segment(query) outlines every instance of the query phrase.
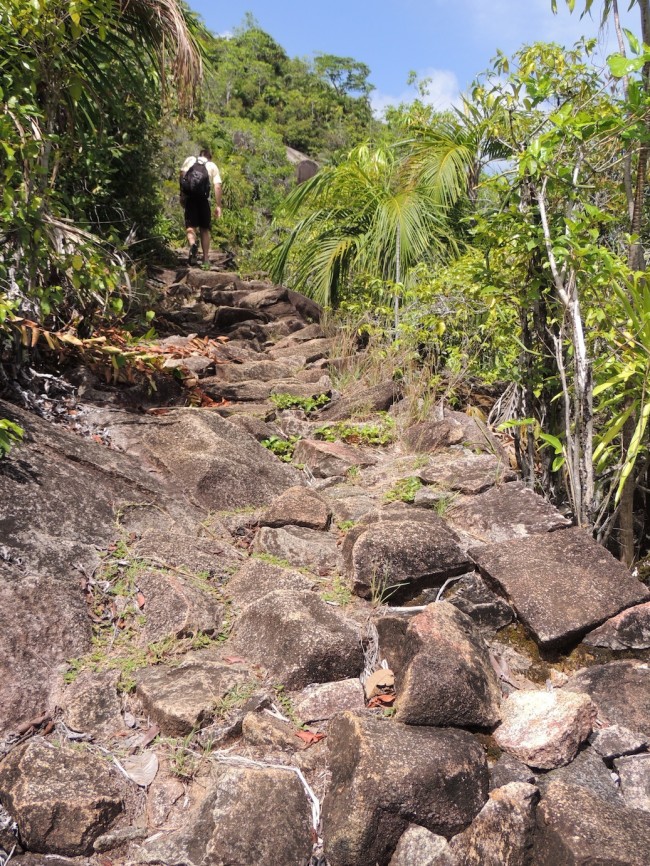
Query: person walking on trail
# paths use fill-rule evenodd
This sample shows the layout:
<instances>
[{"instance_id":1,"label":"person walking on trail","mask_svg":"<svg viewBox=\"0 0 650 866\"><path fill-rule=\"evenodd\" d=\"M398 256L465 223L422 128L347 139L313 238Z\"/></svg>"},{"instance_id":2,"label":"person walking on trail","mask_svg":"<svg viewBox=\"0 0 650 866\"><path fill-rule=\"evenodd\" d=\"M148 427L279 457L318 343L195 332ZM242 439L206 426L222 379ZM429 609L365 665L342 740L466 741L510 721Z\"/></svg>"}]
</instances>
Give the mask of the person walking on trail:
<instances>
[{"instance_id":1,"label":"person walking on trail","mask_svg":"<svg viewBox=\"0 0 650 866\"><path fill-rule=\"evenodd\" d=\"M196 265L198 252L196 229L200 231L200 239L203 257L203 269L209 269L210 265L209 260L211 220L212 216L210 204L210 189L214 189L215 203L214 214L218 220L222 213L222 187L219 169L213 161L210 151L202 148L199 157L191 156L186 159L181 168L180 175L180 187L181 203L184 208L184 217L188 243L190 248L189 265Z\"/></svg>"}]
</instances>

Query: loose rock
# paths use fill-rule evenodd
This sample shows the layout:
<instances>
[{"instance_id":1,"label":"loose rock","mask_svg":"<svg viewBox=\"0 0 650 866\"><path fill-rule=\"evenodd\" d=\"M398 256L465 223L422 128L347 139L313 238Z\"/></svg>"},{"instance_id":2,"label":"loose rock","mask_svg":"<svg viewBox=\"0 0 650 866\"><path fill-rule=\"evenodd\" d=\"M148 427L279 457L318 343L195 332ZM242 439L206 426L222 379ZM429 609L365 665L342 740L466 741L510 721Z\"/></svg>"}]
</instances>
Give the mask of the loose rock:
<instances>
[{"instance_id":1,"label":"loose rock","mask_svg":"<svg viewBox=\"0 0 650 866\"><path fill-rule=\"evenodd\" d=\"M597 706L599 720L605 723L622 725L635 733L650 738L650 667L646 664L634 661L620 661L602 665L597 665L579 672L570 679L564 689L574 692L583 692L589 695Z\"/></svg>"},{"instance_id":2,"label":"loose rock","mask_svg":"<svg viewBox=\"0 0 650 866\"><path fill-rule=\"evenodd\" d=\"M416 825L411 825L402 835L388 866L431 866L459 866L458 860L454 855L447 840L443 837L434 834L423 827Z\"/></svg>"},{"instance_id":3,"label":"loose rock","mask_svg":"<svg viewBox=\"0 0 650 866\"><path fill-rule=\"evenodd\" d=\"M0 802L18 823L21 839L27 849L41 853L74 856L92 853L93 841L107 829L123 808L121 792L116 778L106 761L87 751L79 751L68 745L55 746L42 738L35 738L14 749L0 765Z\"/></svg>"},{"instance_id":4,"label":"loose rock","mask_svg":"<svg viewBox=\"0 0 650 866\"><path fill-rule=\"evenodd\" d=\"M267 554L296 567L328 572L335 570L338 558L338 550L335 535L299 526L286 526L276 529L263 526L256 535L252 548L255 553Z\"/></svg>"},{"instance_id":5,"label":"loose rock","mask_svg":"<svg viewBox=\"0 0 650 866\"><path fill-rule=\"evenodd\" d=\"M606 647L613 650L634 649L650 649L650 601L643 604L628 609L607 621L603 625L586 635L582 642L590 646Z\"/></svg>"},{"instance_id":6,"label":"loose rock","mask_svg":"<svg viewBox=\"0 0 650 866\"><path fill-rule=\"evenodd\" d=\"M377 621L381 652L396 675L396 720L413 725L492 727L499 719L500 689L484 643L469 617L445 601L429 605L407 623L403 617L383 617Z\"/></svg>"},{"instance_id":7,"label":"loose rock","mask_svg":"<svg viewBox=\"0 0 650 866\"><path fill-rule=\"evenodd\" d=\"M622 793L627 806L631 808L650 812L650 753L617 758L614 762L614 766L620 778Z\"/></svg>"},{"instance_id":8,"label":"loose rock","mask_svg":"<svg viewBox=\"0 0 650 866\"><path fill-rule=\"evenodd\" d=\"M275 528L291 525L300 526L315 530L326 530L330 524L332 513L326 500L314 490L300 486L290 488L274 500L262 514L260 518L260 525Z\"/></svg>"},{"instance_id":9,"label":"loose rock","mask_svg":"<svg viewBox=\"0 0 650 866\"><path fill-rule=\"evenodd\" d=\"M575 756L579 746L591 732L597 713L596 707L587 696L563 690L559 691L521 691L511 694L501 707L502 723L494 734L497 744L532 767L550 769L569 763Z\"/></svg>"},{"instance_id":10,"label":"loose rock","mask_svg":"<svg viewBox=\"0 0 650 866\"><path fill-rule=\"evenodd\" d=\"M337 714L347 710L354 711L361 711L365 708L364 697L364 690L359 679L352 678L335 682L310 685L292 698L295 714L302 721L306 723L328 720Z\"/></svg>"}]
</instances>

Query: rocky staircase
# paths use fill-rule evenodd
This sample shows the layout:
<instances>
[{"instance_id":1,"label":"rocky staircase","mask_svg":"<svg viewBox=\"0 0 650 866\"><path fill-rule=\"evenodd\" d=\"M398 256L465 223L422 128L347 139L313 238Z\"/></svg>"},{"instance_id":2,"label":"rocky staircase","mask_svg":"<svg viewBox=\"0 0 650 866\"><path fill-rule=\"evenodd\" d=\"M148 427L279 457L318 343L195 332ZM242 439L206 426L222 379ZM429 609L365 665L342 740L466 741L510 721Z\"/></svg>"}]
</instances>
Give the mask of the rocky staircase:
<instances>
[{"instance_id":1,"label":"rocky staircase","mask_svg":"<svg viewBox=\"0 0 650 866\"><path fill-rule=\"evenodd\" d=\"M650 861L650 593L634 574L517 479L501 440L470 414L443 409L413 424L401 387L391 379L336 389L345 360L336 356L338 340L325 334L318 305L291 290L223 271L159 271L162 298L156 320L164 334L154 345L181 380L164 406L158 397L109 387L86 375L74 416L57 425L5 403L1 411L27 429L26 439L0 465L0 600L4 617L0 637L0 863L105 866L111 864L329 866L556 866L595 863L644 866ZM188 382L202 405L186 407Z\"/></svg>"}]
</instances>

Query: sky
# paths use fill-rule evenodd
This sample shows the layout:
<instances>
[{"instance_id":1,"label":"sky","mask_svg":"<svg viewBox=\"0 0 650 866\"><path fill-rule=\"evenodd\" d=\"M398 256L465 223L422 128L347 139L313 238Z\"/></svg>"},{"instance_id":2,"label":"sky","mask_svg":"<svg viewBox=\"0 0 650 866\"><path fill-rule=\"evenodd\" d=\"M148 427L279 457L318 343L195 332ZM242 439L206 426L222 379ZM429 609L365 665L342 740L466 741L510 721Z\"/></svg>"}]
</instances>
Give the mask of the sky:
<instances>
[{"instance_id":1,"label":"sky","mask_svg":"<svg viewBox=\"0 0 650 866\"><path fill-rule=\"evenodd\" d=\"M534 41L554 41L570 46L582 35L597 37L602 0L595 0L593 18L568 13L565 0L558 0L558 15L552 15L551 0L371 0L320 0L297 3L289 0L230 0L226 3L213 0L189 0L191 7L200 14L211 32L227 35L242 23L247 11L292 56L311 58L317 53L329 53L362 61L371 68L370 82L376 87L370 99L377 114L389 105L414 99L415 89L407 86L409 71L431 80L427 100L441 110L457 102L460 93L467 89L476 75L487 68L498 49L509 55L522 45ZM611 26L608 32L599 36L601 57L616 50L615 35ZM638 34L639 28L634 12L622 12L624 24ZM626 10L628 3L623 0L621 7ZM583 5L577 0L576 10Z\"/></svg>"}]
</instances>

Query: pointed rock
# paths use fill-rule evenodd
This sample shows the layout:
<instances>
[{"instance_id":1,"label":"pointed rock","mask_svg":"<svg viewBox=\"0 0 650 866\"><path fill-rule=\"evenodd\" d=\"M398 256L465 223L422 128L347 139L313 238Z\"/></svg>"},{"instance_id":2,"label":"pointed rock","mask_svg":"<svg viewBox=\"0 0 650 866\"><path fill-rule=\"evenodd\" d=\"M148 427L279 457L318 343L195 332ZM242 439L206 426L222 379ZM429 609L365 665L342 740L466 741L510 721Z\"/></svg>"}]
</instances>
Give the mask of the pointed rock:
<instances>
[{"instance_id":1,"label":"pointed rock","mask_svg":"<svg viewBox=\"0 0 650 866\"><path fill-rule=\"evenodd\" d=\"M492 727L499 719L500 688L485 644L470 618L447 602L431 604L407 622L404 617L382 617L377 622L381 652L396 675L396 720L412 725L471 727Z\"/></svg>"},{"instance_id":2,"label":"pointed rock","mask_svg":"<svg viewBox=\"0 0 650 866\"><path fill-rule=\"evenodd\" d=\"M641 650L650 648L650 601L646 603L629 608L606 622L601 626L586 635L582 642L590 646L606 647L613 650L634 649Z\"/></svg>"},{"instance_id":3,"label":"pointed rock","mask_svg":"<svg viewBox=\"0 0 650 866\"><path fill-rule=\"evenodd\" d=\"M450 847L458 859L459 866L529 866L535 828L535 811L539 796L539 790L530 784L515 782L492 791L486 804L468 828L451 840Z\"/></svg>"}]
</instances>

